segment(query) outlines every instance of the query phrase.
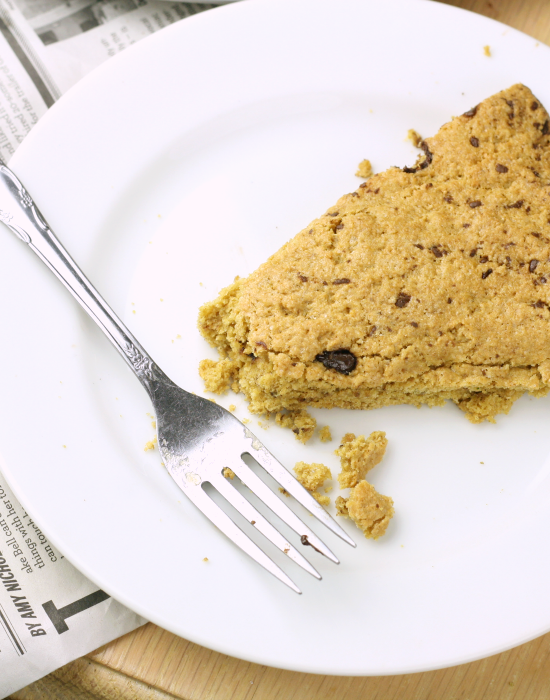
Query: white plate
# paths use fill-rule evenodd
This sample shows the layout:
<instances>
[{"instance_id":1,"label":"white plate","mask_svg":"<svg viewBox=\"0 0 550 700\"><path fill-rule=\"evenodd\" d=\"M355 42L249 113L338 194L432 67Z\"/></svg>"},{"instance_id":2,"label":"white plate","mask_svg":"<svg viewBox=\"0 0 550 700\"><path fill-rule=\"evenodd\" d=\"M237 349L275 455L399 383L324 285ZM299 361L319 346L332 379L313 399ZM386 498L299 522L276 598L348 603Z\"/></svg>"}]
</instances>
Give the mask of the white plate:
<instances>
[{"instance_id":1,"label":"white plate","mask_svg":"<svg viewBox=\"0 0 550 700\"><path fill-rule=\"evenodd\" d=\"M325 538L342 560L339 568L312 555L325 580L317 582L286 561L285 568L305 592L298 597L234 548L187 502L145 443L153 437L147 397L107 341L24 245L6 232L0 236L0 321L6 337L0 349L3 378L0 430L2 469L19 498L55 544L81 570L114 597L166 629L215 650L268 665L325 674L382 674L412 672L461 663L517 645L550 629L550 436L550 400L524 398L496 425L471 425L454 406L431 410L400 407L369 412L315 411L319 424L330 424L336 442L303 446L277 427L263 431L253 416L250 426L289 468L298 460L324 462L337 472L336 445L343 432L387 431L391 447L371 478L378 490L395 498L396 515L384 539L367 542L348 521L344 524L359 543L355 551L328 533ZM184 387L202 393L197 367L200 358L215 355L196 332L197 309L237 275L246 275L297 231L360 182L353 174L360 159L369 158L378 172L393 164L412 164L417 156L405 136L411 127L428 136L452 116L516 82L524 82L550 107L550 50L527 37L494 22L437 3L414 0L261 0L224 7L183 21L142 42L94 72L53 107L17 152L12 164L67 247L165 370ZM239 418L248 415L242 400L227 395L222 404L237 403Z\"/></svg>"}]
</instances>

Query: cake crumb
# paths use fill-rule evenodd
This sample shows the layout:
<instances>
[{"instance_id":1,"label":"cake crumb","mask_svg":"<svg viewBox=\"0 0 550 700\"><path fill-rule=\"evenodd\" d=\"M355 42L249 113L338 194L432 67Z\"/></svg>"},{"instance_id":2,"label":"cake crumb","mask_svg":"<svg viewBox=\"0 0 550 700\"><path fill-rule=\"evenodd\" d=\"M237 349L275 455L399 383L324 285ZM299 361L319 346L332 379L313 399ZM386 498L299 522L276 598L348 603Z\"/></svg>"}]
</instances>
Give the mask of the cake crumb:
<instances>
[{"instance_id":1,"label":"cake crumb","mask_svg":"<svg viewBox=\"0 0 550 700\"><path fill-rule=\"evenodd\" d=\"M347 503L347 499L341 496L339 496L335 499L335 503L337 514L344 517L348 517Z\"/></svg>"},{"instance_id":2,"label":"cake crumb","mask_svg":"<svg viewBox=\"0 0 550 700\"><path fill-rule=\"evenodd\" d=\"M147 451L154 450L155 446L155 444L153 441L149 441L145 444L144 449L144 451Z\"/></svg>"},{"instance_id":3,"label":"cake crumb","mask_svg":"<svg viewBox=\"0 0 550 700\"><path fill-rule=\"evenodd\" d=\"M489 45L487 45L483 47L484 55L487 57L491 57L491 50Z\"/></svg>"},{"instance_id":4,"label":"cake crumb","mask_svg":"<svg viewBox=\"0 0 550 700\"><path fill-rule=\"evenodd\" d=\"M330 498L326 495L319 494L318 492L312 492L312 495L319 504L326 507L330 505Z\"/></svg>"},{"instance_id":5,"label":"cake crumb","mask_svg":"<svg viewBox=\"0 0 550 700\"><path fill-rule=\"evenodd\" d=\"M381 461L385 453L388 442L384 431L374 431L367 439L361 434L358 438L352 433L347 433L342 439L342 444L334 453L340 457L342 470L338 476L338 481L341 488L350 488L356 486L365 475Z\"/></svg>"},{"instance_id":6,"label":"cake crumb","mask_svg":"<svg viewBox=\"0 0 550 700\"><path fill-rule=\"evenodd\" d=\"M331 432L329 426L324 426L319 432L319 437L322 443L323 442L328 442L332 440L332 437Z\"/></svg>"},{"instance_id":7,"label":"cake crumb","mask_svg":"<svg viewBox=\"0 0 550 700\"><path fill-rule=\"evenodd\" d=\"M347 516L361 529L367 538L377 539L385 533L390 521L394 514L393 501L390 497L379 494L373 486L364 479L351 490L348 500L341 497L336 498L336 505L338 514Z\"/></svg>"},{"instance_id":8,"label":"cake crumb","mask_svg":"<svg viewBox=\"0 0 550 700\"><path fill-rule=\"evenodd\" d=\"M407 139L411 141L413 145L417 148L420 148L420 146L424 139L422 137L417 131L413 129L409 129L407 133Z\"/></svg>"},{"instance_id":9,"label":"cake crumb","mask_svg":"<svg viewBox=\"0 0 550 700\"><path fill-rule=\"evenodd\" d=\"M235 474L230 468L226 467L222 470L222 473L224 477L232 480L235 478Z\"/></svg>"},{"instance_id":10,"label":"cake crumb","mask_svg":"<svg viewBox=\"0 0 550 700\"><path fill-rule=\"evenodd\" d=\"M302 461L295 464L294 470L297 479L313 496L321 505L327 506L331 503L328 496L318 493L316 490L322 487L325 481L332 478L329 468L322 464L318 463L314 463L308 464Z\"/></svg>"},{"instance_id":11,"label":"cake crumb","mask_svg":"<svg viewBox=\"0 0 550 700\"><path fill-rule=\"evenodd\" d=\"M370 161L365 159L359 163L358 168L355 174L358 177L366 179L370 178L373 174L373 170L372 165Z\"/></svg>"},{"instance_id":12,"label":"cake crumb","mask_svg":"<svg viewBox=\"0 0 550 700\"><path fill-rule=\"evenodd\" d=\"M285 496L288 497L290 497L290 493L285 489L283 487L279 487L279 492Z\"/></svg>"},{"instance_id":13,"label":"cake crumb","mask_svg":"<svg viewBox=\"0 0 550 700\"><path fill-rule=\"evenodd\" d=\"M206 557L204 557L203 560L203 562L207 562L210 560Z\"/></svg>"},{"instance_id":14,"label":"cake crumb","mask_svg":"<svg viewBox=\"0 0 550 700\"><path fill-rule=\"evenodd\" d=\"M199 365L199 373L204 382L206 390L218 394L223 394L230 388L236 369L236 365L233 361L226 359L215 361L208 359L203 359Z\"/></svg>"},{"instance_id":15,"label":"cake crumb","mask_svg":"<svg viewBox=\"0 0 550 700\"><path fill-rule=\"evenodd\" d=\"M282 427L289 428L295 433L296 438L304 444L313 436L316 426L316 420L305 410L299 410L295 411L286 411L278 412L275 417L276 423Z\"/></svg>"},{"instance_id":16,"label":"cake crumb","mask_svg":"<svg viewBox=\"0 0 550 700\"><path fill-rule=\"evenodd\" d=\"M230 412L234 412L236 409L236 405L234 404L230 404L228 408L228 409Z\"/></svg>"}]
</instances>

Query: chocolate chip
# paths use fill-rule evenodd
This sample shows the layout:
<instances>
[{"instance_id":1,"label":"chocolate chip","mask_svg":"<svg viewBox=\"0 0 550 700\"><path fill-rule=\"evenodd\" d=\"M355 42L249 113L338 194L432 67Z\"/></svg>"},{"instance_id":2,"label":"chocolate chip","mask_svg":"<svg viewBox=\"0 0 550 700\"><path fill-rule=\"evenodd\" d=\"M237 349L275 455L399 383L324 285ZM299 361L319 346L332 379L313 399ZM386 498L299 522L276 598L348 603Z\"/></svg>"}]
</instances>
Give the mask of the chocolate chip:
<instances>
[{"instance_id":1,"label":"chocolate chip","mask_svg":"<svg viewBox=\"0 0 550 700\"><path fill-rule=\"evenodd\" d=\"M433 155L430 151L428 146L426 142L422 141L420 144L420 148L424 151L425 155L425 160L421 162L418 166L412 168L408 167L403 168L403 172L410 173L415 173L419 170L423 170L431 164L433 160Z\"/></svg>"},{"instance_id":2,"label":"chocolate chip","mask_svg":"<svg viewBox=\"0 0 550 700\"><path fill-rule=\"evenodd\" d=\"M335 285L348 284L350 283L350 279L346 278L340 278L333 281L334 286Z\"/></svg>"},{"instance_id":3,"label":"chocolate chip","mask_svg":"<svg viewBox=\"0 0 550 700\"><path fill-rule=\"evenodd\" d=\"M449 194L447 194L444 198L445 201L449 203L451 203L453 201L453 197Z\"/></svg>"},{"instance_id":4,"label":"chocolate chip","mask_svg":"<svg viewBox=\"0 0 550 700\"><path fill-rule=\"evenodd\" d=\"M413 321L410 325L411 325L415 328L417 328L419 324L418 323Z\"/></svg>"},{"instance_id":5,"label":"chocolate chip","mask_svg":"<svg viewBox=\"0 0 550 700\"><path fill-rule=\"evenodd\" d=\"M301 274L298 274L298 278L303 282L308 282L308 277Z\"/></svg>"},{"instance_id":6,"label":"chocolate chip","mask_svg":"<svg viewBox=\"0 0 550 700\"><path fill-rule=\"evenodd\" d=\"M357 364L357 359L349 350L343 349L331 351L325 351L317 355L315 359L321 362L328 369L333 369L343 374L347 375L354 370Z\"/></svg>"},{"instance_id":7,"label":"chocolate chip","mask_svg":"<svg viewBox=\"0 0 550 700\"><path fill-rule=\"evenodd\" d=\"M433 159L433 155L429 149L428 145L427 145L426 141L421 141L420 147L424 152L426 157L425 161L420 164L419 169L423 169L427 167L431 163Z\"/></svg>"},{"instance_id":8,"label":"chocolate chip","mask_svg":"<svg viewBox=\"0 0 550 700\"><path fill-rule=\"evenodd\" d=\"M263 341L256 341L256 343L255 344L262 347L267 350L268 349L266 343Z\"/></svg>"},{"instance_id":9,"label":"chocolate chip","mask_svg":"<svg viewBox=\"0 0 550 700\"><path fill-rule=\"evenodd\" d=\"M315 231L312 229L311 229L309 230L309 234L311 234Z\"/></svg>"},{"instance_id":10,"label":"chocolate chip","mask_svg":"<svg viewBox=\"0 0 550 700\"><path fill-rule=\"evenodd\" d=\"M495 167L497 172L502 173L507 173L509 168L501 164L496 164L496 166Z\"/></svg>"},{"instance_id":11,"label":"chocolate chip","mask_svg":"<svg viewBox=\"0 0 550 700\"><path fill-rule=\"evenodd\" d=\"M463 228L467 228L471 226L471 224L469 223L464 223L463 226Z\"/></svg>"},{"instance_id":12,"label":"chocolate chip","mask_svg":"<svg viewBox=\"0 0 550 700\"><path fill-rule=\"evenodd\" d=\"M380 190L380 188L376 188L378 189L374 190L374 194L378 194L378 193Z\"/></svg>"},{"instance_id":13,"label":"chocolate chip","mask_svg":"<svg viewBox=\"0 0 550 700\"><path fill-rule=\"evenodd\" d=\"M344 224L342 223L338 224L335 228L336 230L340 230L344 228Z\"/></svg>"},{"instance_id":14,"label":"chocolate chip","mask_svg":"<svg viewBox=\"0 0 550 700\"><path fill-rule=\"evenodd\" d=\"M327 214L328 216L333 217L338 216L339 212L337 211L333 212L331 212Z\"/></svg>"},{"instance_id":15,"label":"chocolate chip","mask_svg":"<svg viewBox=\"0 0 550 700\"><path fill-rule=\"evenodd\" d=\"M524 200L519 200L512 204L507 205L506 204L504 208L508 209L512 209L514 208L518 209L522 207L524 202Z\"/></svg>"},{"instance_id":16,"label":"chocolate chip","mask_svg":"<svg viewBox=\"0 0 550 700\"><path fill-rule=\"evenodd\" d=\"M543 125L542 129L541 130L542 135L546 135L549 133L550 129L549 120L546 120Z\"/></svg>"},{"instance_id":17,"label":"chocolate chip","mask_svg":"<svg viewBox=\"0 0 550 700\"><path fill-rule=\"evenodd\" d=\"M350 196L357 197L360 195L356 192L352 192L350 195Z\"/></svg>"},{"instance_id":18,"label":"chocolate chip","mask_svg":"<svg viewBox=\"0 0 550 700\"><path fill-rule=\"evenodd\" d=\"M433 187L433 183L430 182L426 184L425 188L428 189L432 188Z\"/></svg>"},{"instance_id":19,"label":"chocolate chip","mask_svg":"<svg viewBox=\"0 0 550 700\"><path fill-rule=\"evenodd\" d=\"M471 208L475 208L481 206L482 206L482 202L479 200L474 200L476 201L469 202L470 209Z\"/></svg>"},{"instance_id":20,"label":"chocolate chip","mask_svg":"<svg viewBox=\"0 0 550 700\"><path fill-rule=\"evenodd\" d=\"M539 284L545 284L547 283L547 279L544 277L540 277L538 281Z\"/></svg>"},{"instance_id":21,"label":"chocolate chip","mask_svg":"<svg viewBox=\"0 0 550 700\"><path fill-rule=\"evenodd\" d=\"M471 250L469 255L470 257L474 257L475 256L477 252L477 248L475 248Z\"/></svg>"},{"instance_id":22,"label":"chocolate chip","mask_svg":"<svg viewBox=\"0 0 550 700\"><path fill-rule=\"evenodd\" d=\"M445 253L446 255L446 251L442 251L438 245L434 245L430 249L437 258L441 258Z\"/></svg>"},{"instance_id":23,"label":"chocolate chip","mask_svg":"<svg viewBox=\"0 0 550 700\"><path fill-rule=\"evenodd\" d=\"M538 102L534 101L533 100L530 107L532 111L535 111L539 106Z\"/></svg>"},{"instance_id":24,"label":"chocolate chip","mask_svg":"<svg viewBox=\"0 0 550 700\"><path fill-rule=\"evenodd\" d=\"M541 300L538 300L538 301L530 305L533 307L536 308L543 308L547 305Z\"/></svg>"},{"instance_id":25,"label":"chocolate chip","mask_svg":"<svg viewBox=\"0 0 550 700\"><path fill-rule=\"evenodd\" d=\"M532 273L536 270L536 268L539 263L539 261L535 259L532 259L529 264L529 272Z\"/></svg>"},{"instance_id":26,"label":"chocolate chip","mask_svg":"<svg viewBox=\"0 0 550 700\"><path fill-rule=\"evenodd\" d=\"M400 292L395 302L395 305L400 308L404 308L409 302L411 298L411 296L404 293L405 292Z\"/></svg>"},{"instance_id":27,"label":"chocolate chip","mask_svg":"<svg viewBox=\"0 0 550 700\"><path fill-rule=\"evenodd\" d=\"M377 328L376 324L375 326L374 324L370 329L368 333L368 337L371 337L376 332Z\"/></svg>"},{"instance_id":28,"label":"chocolate chip","mask_svg":"<svg viewBox=\"0 0 550 700\"><path fill-rule=\"evenodd\" d=\"M424 248L424 246L420 244L412 244L416 247L421 250L425 249Z\"/></svg>"},{"instance_id":29,"label":"chocolate chip","mask_svg":"<svg viewBox=\"0 0 550 700\"><path fill-rule=\"evenodd\" d=\"M483 272L482 274L482 278L483 280L487 278L490 274L492 274L493 271L490 267L489 269Z\"/></svg>"},{"instance_id":30,"label":"chocolate chip","mask_svg":"<svg viewBox=\"0 0 550 700\"><path fill-rule=\"evenodd\" d=\"M476 113L479 105L476 105L476 106L465 112L462 116L468 117L472 118L471 117L475 116Z\"/></svg>"},{"instance_id":31,"label":"chocolate chip","mask_svg":"<svg viewBox=\"0 0 550 700\"><path fill-rule=\"evenodd\" d=\"M453 299L449 297L447 300L448 305L449 304L452 303L453 300L451 300Z\"/></svg>"},{"instance_id":32,"label":"chocolate chip","mask_svg":"<svg viewBox=\"0 0 550 700\"><path fill-rule=\"evenodd\" d=\"M479 147L479 139L473 136L470 138L470 142L473 147Z\"/></svg>"},{"instance_id":33,"label":"chocolate chip","mask_svg":"<svg viewBox=\"0 0 550 700\"><path fill-rule=\"evenodd\" d=\"M367 187L367 183L365 182L364 182L359 185L359 188L365 188Z\"/></svg>"},{"instance_id":34,"label":"chocolate chip","mask_svg":"<svg viewBox=\"0 0 550 700\"><path fill-rule=\"evenodd\" d=\"M541 234L537 232L531 232L531 235L537 238L540 238L541 236Z\"/></svg>"},{"instance_id":35,"label":"chocolate chip","mask_svg":"<svg viewBox=\"0 0 550 700\"><path fill-rule=\"evenodd\" d=\"M483 264L487 262L488 260L488 256L482 256L481 258L480 256L479 262Z\"/></svg>"}]
</instances>

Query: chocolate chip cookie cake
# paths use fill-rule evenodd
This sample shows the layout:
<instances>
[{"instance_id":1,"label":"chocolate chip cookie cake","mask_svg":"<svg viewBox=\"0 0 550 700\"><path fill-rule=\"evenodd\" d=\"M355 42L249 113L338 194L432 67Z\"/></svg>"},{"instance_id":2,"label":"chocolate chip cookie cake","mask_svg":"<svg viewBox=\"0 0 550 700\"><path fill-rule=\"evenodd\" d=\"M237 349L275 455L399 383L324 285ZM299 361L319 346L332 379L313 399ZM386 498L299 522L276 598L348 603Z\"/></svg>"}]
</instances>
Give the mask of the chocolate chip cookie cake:
<instances>
[{"instance_id":1,"label":"chocolate chip cookie cake","mask_svg":"<svg viewBox=\"0 0 550 700\"><path fill-rule=\"evenodd\" d=\"M546 110L526 86L513 85L444 125L436 135L420 143L423 151L414 167L393 167L368 179L354 192L347 194L301 231L246 279L238 279L200 309L199 327L202 334L220 353L220 361L203 360L199 369L208 389L220 392L230 387L246 396L253 413L301 412L307 407L369 409L393 404L438 405L451 399L472 422L493 421L496 414L505 413L524 392L541 397L550 389L550 122Z\"/></svg>"}]
</instances>

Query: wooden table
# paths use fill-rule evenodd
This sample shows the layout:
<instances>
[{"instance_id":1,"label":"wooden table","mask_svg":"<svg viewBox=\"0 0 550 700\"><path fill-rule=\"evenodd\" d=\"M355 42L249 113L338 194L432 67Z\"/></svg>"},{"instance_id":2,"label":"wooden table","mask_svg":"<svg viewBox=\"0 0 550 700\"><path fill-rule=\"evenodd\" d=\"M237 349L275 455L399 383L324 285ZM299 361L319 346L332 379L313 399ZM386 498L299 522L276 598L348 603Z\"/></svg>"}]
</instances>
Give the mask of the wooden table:
<instances>
[{"instance_id":1,"label":"wooden table","mask_svg":"<svg viewBox=\"0 0 550 700\"><path fill-rule=\"evenodd\" d=\"M439 671L386 677L332 677L283 671L242 661L210 651L171 634L151 624L147 625L66 666L11 696L12 700L167 700L174 697L183 700L323 700L518 700L550 700L550 633L518 648L483 660ZM527 33L544 43L550 44L550 0L446 0L446 4L464 8L498 20Z\"/></svg>"}]
</instances>

